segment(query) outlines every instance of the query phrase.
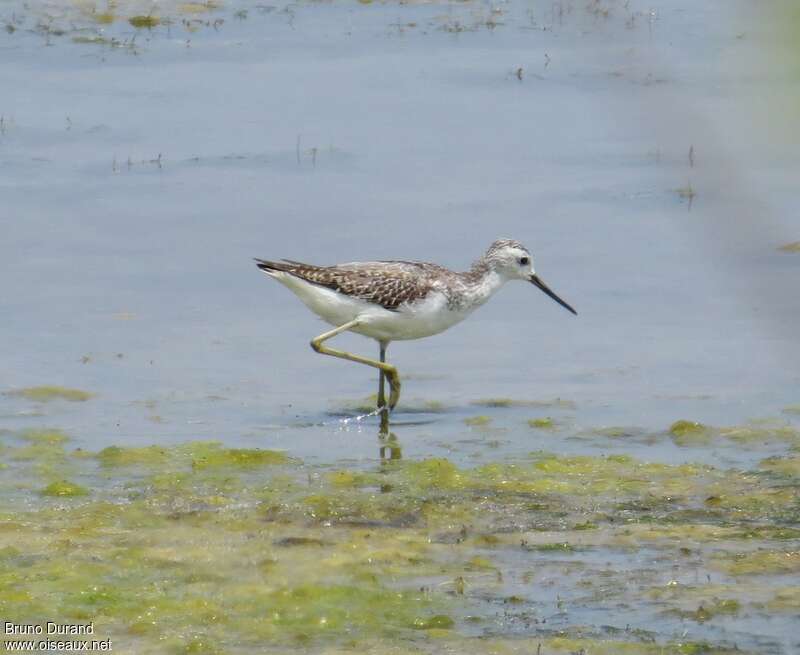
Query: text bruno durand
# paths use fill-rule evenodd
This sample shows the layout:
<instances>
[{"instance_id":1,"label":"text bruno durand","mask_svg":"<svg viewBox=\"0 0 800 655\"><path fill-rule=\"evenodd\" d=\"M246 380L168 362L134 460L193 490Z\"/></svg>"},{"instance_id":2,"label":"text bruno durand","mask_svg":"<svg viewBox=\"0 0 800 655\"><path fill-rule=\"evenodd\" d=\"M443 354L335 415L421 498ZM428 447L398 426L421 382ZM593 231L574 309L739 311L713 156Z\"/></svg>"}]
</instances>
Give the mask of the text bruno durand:
<instances>
[{"instance_id":1,"label":"text bruno durand","mask_svg":"<svg viewBox=\"0 0 800 655\"><path fill-rule=\"evenodd\" d=\"M50 621L42 623L17 623L7 621L3 623L3 651L8 652L72 652L113 651L111 639L96 639L94 623L65 623Z\"/></svg>"}]
</instances>

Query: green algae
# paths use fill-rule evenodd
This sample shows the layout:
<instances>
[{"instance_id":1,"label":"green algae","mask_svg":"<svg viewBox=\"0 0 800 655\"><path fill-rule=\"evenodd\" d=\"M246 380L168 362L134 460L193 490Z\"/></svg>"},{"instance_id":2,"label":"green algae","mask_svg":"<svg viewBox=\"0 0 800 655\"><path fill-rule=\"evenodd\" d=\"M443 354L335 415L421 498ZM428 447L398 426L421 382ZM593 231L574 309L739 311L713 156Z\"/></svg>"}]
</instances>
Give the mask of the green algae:
<instances>
[{"instance_id":1,"label":"green algae","mask_svg":"<svg viewBox=\"0 0 800 655\"><path fill-rule=\"evenodd\" d=\"M9 461L27 464L29 473L33 473L40 477L53 479L62 476L70 470L68 455L64 446L69 439L67 435L59 430L45 429L23 430L18 436L26 445L8 447L5 452Z\"/></svg>"},{"instance_id":2,"label":"green algae","mask_svg":"<svg viewBox=\"0 0 800 655\"><path fill-rule=\"evenodd\" d=\"M765 443L784 443L796 446L800 444L800 430L782 421L771 419L754 420L742 425L731 426L716 428L693 421L680 420L673 423L669 430L670 437L679 446L707 446L716 438L721 438L744 445L757 445Z\"/></svg>"},{"instance_id":3,"label":"green algae","mask_svg":"<svg viewBox=\"0 0 800 655\"><path fill-rule=\"evenodd\" d=\"M323 633L369 628L381 631L399 631L405 628L416 628L427 625L427 629L444 626L444 618L439 615L427 616L427 611L431 604L418 592L397 592L375 585L307 585L276 590L267 597L267 603L272 611L266 614L268 622L280 629L293 629L308 635L315 632Z\"/></svg>"},{"instance_id":4,"label":"green algae","mask_svg":"<svg viewBox=\"0 0 800 655\"><path fill-rule=\"evenodd\" d=\"M753 552L728 554L714 558L713 563L715 567L733 576L792 574L800 573L800 551L772 550L760 550Z\"/></svg>"},{"instance_id":5,"label":"green algae","mask_svg":"<svg viewBox=\"0 0 800 655\"><path fill-rule=\"evenodd\" d=\"M785 244L779 247L778 250L783 252L792 253L800 253L800 241L796 241L798 242L793 242Z\"/></svg>"},{"instance_id":6,"label":"green algae","mask_svg":"<svg viewBox=\"0 0 800 655\"><path fill-rule=\"evenodd\" d=\"M73 43L80 44L107 45L111 45L112 41L104 37L98 35L90 36L83 35L73 36L72 39Z\"/></svg>"},{"instance_id":7,"label":"green algae","mask_svg":"<svg viewBox=\"0 0 800 655\"><path fill-rule=\"evenodd\" d=\"M588 497L599 494L612 495L616 498L646 496L650 501L657 496L672 497L667 506L674 504L677 498L703 490L715 489L714 484L733 485L737 483L743 486L747 483L746 477L724 476L709 467L685 464L676 466L641 462L625 455L598 457L582 456L566 457L537 453L513 464L503 463L488 464L472 469L460 469L447 459L434 459L402 463L395 469L403 474L398 482L399 486L423 489L491 491L496 496L524 493L555 494L568 494L574 498Z\"/></svg>"},{"instance_id":8,"label":"green algae","mask_svg":"<svg viewBox=\"0 0 800 655\"><path fill-rule=\"evenodd\" d=\"M533 550L543 552L555 552L570 553L576 551L576 547L566 542L560 543L527 544L527 542L523 542L523 547L527 550Z\"/></svg>"},{"instance_id":9,"label":"green algae","mask_svg":"<svg viewBox=\"0 0 800 655\"><path fill-rule=\"evenodd\" d=\"M54 429L30 429L20 432L21 439L37 445L52 446L59 446L67 442L70 438L64 432Z\"/></svg>"},{"instance_id":10,"label":"green algae","mask_svg":"<svg viewBox=\"0 0 800 655\"><path fill-rule=\"evenodd\" d=\"M277 451L257 449L233 448L223 448L221 444L210 443L199 445L197 449L192 451L192 468L199 469L235 467L248 469L285 464L288 460L287 454Z\"/></svg>"},{"instance_id":11,"label":"green algae","mask_svg":"<svg viewBox=\"0 0 800 655\"><path fill-rule=\"evenodd\" d=\"M99 452L96 456L97 460L104 466L110 467L131 466L147 466L151 467L163 465L169 460L170 456L169 451L165 448L156 446L136 447L129 447L109 446Z\"/></svg>"},{"instance_id":12,"label":"green algae","mask_svg":"<svg viewBox=\"0 0 800 655\"><path fill-rule=\"evenodd\" d=\"M683 436L693 434L698 434L708 432L708 427L698 422L683 420L679 420L670 425L669 432L674 436Z\"/></svg>"},{"instance_id":13,"label":"green algae","mask_svg":"<svg viewBox=\"0 0 800 655\"><path fill-rule=\"evenodd\" d=\"M185 642L177 644L173 644L171 651L179 655L223 655L224 651L216 644L205 636L198 635L194 635Z\"/></svg>"},{"instance_id":14,"label":"green algae","mask_svg":"<svg viewBox=\"0 0 800 655\"><path fill-rule=\"evenodd\" d=\"M550 430L556 428L555 423L552 418L548 417L540 418L532 419L528 420L528 425L532 428Z\"/></svg>"},{"instance_id":15,"label":"green algae","mask_svg":"<svg viewBox=\"0 0 800 655\"><path fill-rule=\"evenodd\" d=\"M479 571L496 570L495 564L488 558L480 556L474 556L465 563L465 570L470 571Z\"/></svg>"},{"instance_id":16,"label":"green algae","mask_svg":"<svg viewBox=\"0 0 800 655\"><path fill-rule=\"evenodd\" d=\"M88 495L89 493L88 489L77 484L64 480L60 480L52 483L45 487L41 492L43 496L60 497L79 497Z\"/></svg>"},{"instance_id":17,"label":"green algae","mask_svg":"<svg viewBox=\"0 0 800 655\"><path fill-rule=\"evenodd\" d=\"M641 525L629 528L638 540L669 541L675 542L712 543L718 541L780 541L800 539L800 530L793 528L776 525L757 525L727 526L705 523L696 523L686 524L679 523L672 525Z\"/></svg>"},{"instance_id":18,"label":"green algae","mask_svg":"<svg viewBox=\"0 0 800 655\"><path fill-rule=\"evenodd\" d=\"M770 420L751 421L745 425L720 428L719 432L722 437L741 444L783 443L794 444L800 444L800 430L782 422Z\"/></svg>"},{"instance_id":19,"label":"green algae","mask_svg":"<svg viewBox=\"0 0 800 655\"><path fill-rule=\"evenodd\" d=\"M644 431L640 428L620 426L608 426L610 427L598 428L592 431L594 434L615 439L641 436Z\"/></svg>"},{"instance_id":20,"label":"green algae","mask_svg":"<svg viewBox=\"0 0 800 655\"><path fill-rule=\"evenodd\" d=\"M102 25L109 25L113 23L116 17L112 12L93 12L92 17L95 22Z\"/></svg>"},{"instance_id":21,"label":"green algae","mask_svg":"<svg viewBox=\"0 0 800 655\"><path fill-rule=\"evenodd\" d=\"M715 602L711 609L707 610L713 615L720 614L738 614L741 610L741 604L738 600L732 599L724 599Z\"/></svg>"},{"instance_id":22,"label":"green algae","mask_svg":"<svg viewBox=\"0 0 800 655\"><path fill-rule=\"evenodd\" d=\"M178 12L185 14L194 14L211 12L219 9L221 3L210 1L205 2L188 2L178 5Z\"/></svg>"},{"instance_id":23,"label":"green algae","mask_svg":"<svg viewBox=\"0 0 800 655\"><path fill-rule=\"evenodd\" d=\"M21 397L27 400L38 402L48 402L54 400L64 400L74 402L83 402L92 398L93 394L85 391L59 386L54 386L38 386L25 388L6 392L7 395Z\"/></svg>"},{"instance_id":24,"label":"green algae","mask_svg":"<svg viewBox=\"0 0 800 655\"><path fill-rule=\"evenodd\" d=\"M761 540L800 540L800 529L790 527L778 526L756 526L739 529L734 531L735 538Z\"/></svg>"},{"instance_id":25,"label":"green algae","mask_svg":"<svg viewBox=\"0 0 800 655\"><path fill-rule=\"evenodd\" d=\"M740 613L741 609L741 604L738 600L732 599L714 599L708 602L700 604L696 609L690 610L674 610L672 613L681 618L691 620L701 624L712 620L716 617L722 615L736 615Z\"/></svg>"},{"instance_id":26,"label":"green algae","mask_svg":"<svg viewBox=\"0 0 800 655\"><path fill-rule=\"evenodd\" d=\"M442 489L455 489L462 488L467 482L465 475L453 463L446 459L429 459L416 462L409 462L402 467L403 478L413 486L425 489L435 488Z\"/></svg>"},{"instance_id":27,"label":"green algae","mask_svg":"<svg viewBox=\"0 0 800 655\"><path fill-rule=\"evenodd\" d=\"M550 400L526 400L500 397L495 398L486 398L474 400L469 404L483 407L492 408L533 407L562 409L571 410L576 408L576 404L573 401L557 398Z\"/></svg>"},{"instance_id":28,"label":"green algae","mask_svg":"<svg viewBox=\"0 0 800 655\"><path fill-rule=\"evenodd\" d=\"M84 544L85 553L39 551L36 562L14 576L28 588L28 607L43 606L55 591L61 611L68 616L88 615L114 617L133 633L158 639L183 631L183 626L210 626L203 640L212 642L225 637L225 632L234 629L275 643L302 637L311 640L358 632L381 634L411 630L435 615L436 602L415 591L401 592L362 577L347 584L317 579L290 586L280 584L280 580L303 578L303 568L312 567L311 577L318 577L327 566L313 566L314 560L299 556L296 548L292 557L272 559L268 568L245 566L250 557L264 547L245 536L236 540L242 558L231 568L223 558L233 537L226 521L209 527L170 525L158 529L159 539L151 531L138 547L121 549L95 540ZM225 588L225 597L212 602L203 597L208 584ZM335 569L336 578L349 575L344 565ZM247 530L264 531L254 522ZM255 573L259 578L251 583L246 580ZM46 575L49 582L43 586L40 577ZM236 571L244 565L244 579ZM332 545L319 544L314 552ZM12 617L21 609L14 604ZM8 607L4 596L0 605Z\"/></svg>"},{"instance_id":29,"label":"green algae","mask_svg":"<svg viewBox=\"0 0 800 655\"><path fill-rule=\"evenodd\" d=\"M792 405L785 407L784 407L782 411L787 414L798 415L800 415L800 404L795 404L797 405Z\"/></svg>"},{"instance_id":30,"label":"green algae","mask_svg":"<svg viewBox=\"0 0 800 655\"><path fill-rule=\"evenodd\" d=\"M362 473L344 470L339 470L327 474L327 480L335 487L361 487L373 484L377 481L374 476L370 476Z\"/></svg>"},{"instance_id":31,"label":"green algae","mask_svg":"<svg viewBox=\"0 0 800 655\"><path fill-rule=\"evenodd\" d=\"M418 500L405 494L390 495L385 493L363 492L348 488L335 488L327 493L323 492L308 495L301 498L302 511L311 519L354 526L409 526L421 521L421 507Z\"/></svg>"},{"instance_id":32,"label":"green algae","mask_svg":"<svg viewBox=\"0 0 800 655\"><path fill-rule=\"evenodd\" d=\"M209 470L233 468L240 469L254 469L288 463L289 459L285 453L277 451L260 449L226 448L219 442L209 441L205 442L197 441L169 449L157 446L133 447L110 446L97 453L96 458L104 467L125 467L136 466L156 470L167 468L178 470L190 467L195 470Z\"/></svg>"},{"instance_id":33,"label":"green algae","mask_svg":"<svg viewBox=\"0 0 800 655\"><path fill-rule=\"evenodd\" d=\"M520 402L510 398L488 398L486 399L479 399L474 401L470 404L491 408L506 408L519 405Z\"/></svg>"},{"instance_id":34,"label":"green algae","mask_svg":"<svg viewBox=\"0 0 800 655\"><path fill-rule=\"evenodd\" d=\"M464 424L471 427L483 427L488 426L491 422L491 417L484 415L480 415L472 417L468 417L464 419Z\"/></svg>"},{"instance_id":35,"label":"green algae","mask_svg":"<svg viewBox=\"0 0 800 655\"><path fill-rule=\"evenodd\" d=\"M427 618L423 618L419 617L414 620L413 625L415 629L425 630L442 629L450 629L454 627L455 623L453 619L446 615L435 615Z\"/></svg>"},{"instance_id":36,"label":"green algae","mask_svg":"<svg viewBox=\"0 0 800 655\"><path fill-rule=\"evenodd\" d=\"M771 612L781 613L784 612L796 614L800 611L800 586L781 588L776 592L770 600L765 603L766 609Z\"/></svg>"},{"instance_id":37,"label":"green algae","mask_svg":"<svg viewBox=\"0 0 800 655\"><path fill-rule=\"evenodd\" d=\"M789 456L777 456L764 459L760 463L760 468L775 473L795 478L800 478L800 455L791 455Z\"/></svg>"},{"instance_id":38,"label":"green algae","mask_svg":"<svg viewBox=\"0 0 800 655\"><path fill-rule=\"evenodd\" d=\"M372 394L366 397L358 399L341 401L334 408L329 411L329 414L335 416L345 416L367 414L375 411L377 407L377 394ZM432 399L404 399L402 402L402 411L406 413L443 413L448 410L447 406L440 401Z\"/></svg>"},{"instance_id":39,"label":"green algae","mask_svg":"<svg viewBox=\"0 0 800 655\"><path fill-rule=\"evenodd\" d=\"M669 429L669 433L677 445L685 446L698 445L704 445L710 442L712 432L709 427L698 422L683 420L678 420L671 425Z\"/></svg>"},{"instance_id":40,"label":"green algae","mask_svg":"<svg viewBox=\"0 0 800 655\"><path fill-rule=\"evenodd\" d=\"M161 22L159 17L151 15L137 15L129 18L128 21L132 26L138 29L151 29L158 26Z\"/></svg>"},{"instance_id":41,"label":"green algae","mask_svg":"<svg viewBox=\"0 0 800 655\"><path fill-rule=\"evenodd\" d=\"M0 611L9 618L52 614L86 621L100 616L120 647L136 642L141 652L229 652L229 646L276 651L317 647L393 652L414 636L435 639L453 652L535 652L540 642L544 652L642 653L725 652L699 642L653 644L607 640L541 637L531 648L531 640L476 642L461 634L472 620L491 622L496 610L485 598L504 603L508 612L526 612L530 601L518 594L492 589L509 573L506 553L513 551L542 567L549 559L579 563L597 548L632 550L646 545L685 557L705 557L717 570L741 570L752 549L772 540L771 554L793 553L798 532L785 523L785 513L798 495L793 482L772 472L738 472L697 465L655 464L624 455L564 457L543 453L470 467L442 458L390 461L374 467L319 469L271 451L228 448L217 442L193 442L176 446L112 447L70 458L88 495L56 504L36 493L18 501L0 496ZM735 583L721 592L687 598L665 594L660 602L677 615L700 623L744 612ZM25 433L25 444L64 450L66 434L45 430ZM786 592L760 595L763 608L771 602L788 613L794 598ZM710 497L717 497L704 524L698 524L698 511ZM590 567L581 575L586 584L598 579ZM797 571L771 563L785 576Z\"/></svg>"},{"instance_id":42,"label":"green algae","mask_svg":"<svg viewBox=\"0 0 800 655\"><path fill-rule=\"evenodd\" d=\"M373 394L363 398L354 400L342 401L335 410L330 413L333 415L339 415L355 413L356 414L362 414L369 413L375 410L377 406L377 394Z\"/></svg>"}]
</instances>

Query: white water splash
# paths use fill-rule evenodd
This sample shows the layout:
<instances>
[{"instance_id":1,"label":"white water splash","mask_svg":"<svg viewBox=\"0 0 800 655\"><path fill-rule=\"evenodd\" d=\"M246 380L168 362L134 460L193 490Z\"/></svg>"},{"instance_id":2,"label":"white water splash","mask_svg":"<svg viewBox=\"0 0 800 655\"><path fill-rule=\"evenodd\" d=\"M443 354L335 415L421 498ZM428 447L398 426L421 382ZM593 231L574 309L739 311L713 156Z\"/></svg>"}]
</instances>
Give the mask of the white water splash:
<instances>
[{"instance_id":1,"label":"white water splash","mask_svg":"<svg viewBox=\"0 0 800 655\"><path fill-rule=\"evenodd\" d=\"M365 419L380 415L381 412L388 408L384 406L377 408L371 412L350 417L342 418L330 421L324 421L321 425L327 426L334 425L338 425L343 427L348 425L361 423Z\"/></svg>"}]
</instances>

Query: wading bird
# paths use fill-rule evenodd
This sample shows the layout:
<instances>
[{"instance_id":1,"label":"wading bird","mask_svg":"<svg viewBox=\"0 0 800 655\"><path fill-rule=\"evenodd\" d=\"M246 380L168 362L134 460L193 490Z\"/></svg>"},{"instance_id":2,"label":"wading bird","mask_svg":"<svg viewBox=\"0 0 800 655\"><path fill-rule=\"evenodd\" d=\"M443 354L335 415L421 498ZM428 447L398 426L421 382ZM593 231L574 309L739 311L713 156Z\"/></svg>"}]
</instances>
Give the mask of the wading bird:
<instances>
[{"instance_id":1,"label":"wading bird","mask_svg":"<svg viewBox=\"0 0 800 655\"><path fill-rule=\"evenodd\" d=\"M311 346L316 352L379 368L378 408L386 412L384 377L388 378L390 389L388 409L393 409L399 400L401 384L396 367L386 362L386 351L390 341L419 339L440 333L463 320L478 307L482 305L509 280L520 280L532 283L574 315L575 310L551 290L535 273L531 254L522 244L514 240L502 239L494 242L483 256L474 263L469 271L458 273L432 263L405 261L355 262L329 266L319 266L288 260L278 262L256 259L258 268L288 287L310 310L335 327L311 340ZM379 345L379 361L332 348L324 342L347 330L375 339Z\"/></svg>"}]
</instances>

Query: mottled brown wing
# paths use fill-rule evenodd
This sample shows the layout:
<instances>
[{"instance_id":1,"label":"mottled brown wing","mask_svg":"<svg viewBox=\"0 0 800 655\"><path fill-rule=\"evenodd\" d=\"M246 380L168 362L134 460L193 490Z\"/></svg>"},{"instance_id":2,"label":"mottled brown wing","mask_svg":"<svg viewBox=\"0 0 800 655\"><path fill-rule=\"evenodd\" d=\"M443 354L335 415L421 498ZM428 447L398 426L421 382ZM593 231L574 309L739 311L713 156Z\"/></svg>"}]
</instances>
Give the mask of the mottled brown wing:
<instances>
[{"instance_id":1,"label":"mottled brown wing","mask_svg":"<svg viewBox=\"0 0 800 655\"><path fill-rule=\"evenodd\" d=\"M338 266L322 267L284 259L282 263L264 262L269 268L287 272L311 283L331 289L346 295L379 305L391 311L397 311L400 306L425 297L432 290L432 285L420 272L416 264L411 262L383 262L346 264ZM267 268L260 263L260 267Z\"/></svg>"}]
</instances>

